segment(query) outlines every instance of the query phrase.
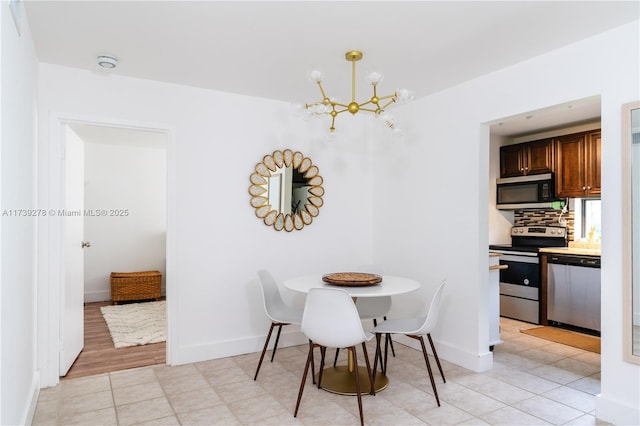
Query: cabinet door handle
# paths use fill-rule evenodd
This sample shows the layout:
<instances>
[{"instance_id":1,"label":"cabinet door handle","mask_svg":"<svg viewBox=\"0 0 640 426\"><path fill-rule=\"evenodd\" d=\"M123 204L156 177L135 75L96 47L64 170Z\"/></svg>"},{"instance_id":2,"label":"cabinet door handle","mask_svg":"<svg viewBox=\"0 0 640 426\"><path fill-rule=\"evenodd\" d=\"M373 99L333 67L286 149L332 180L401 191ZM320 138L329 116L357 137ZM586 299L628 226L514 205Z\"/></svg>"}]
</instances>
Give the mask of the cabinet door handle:
<instances>
[{"instance_id":1,"label":"cabinet door handle","mask_svg":"<svg viewBox=\"0 0 640 426\"><path fill-rule=\"evenodd\" d=\"M587 189L590 190L593 188L591 186L587 186Z\"/></svg>"},{"instance_id":2,"label":"cabinet door handle","mask_svg":"<svg viewBox=\"0 0 640 426\"><path fill-rule=\"evenodd\" d=\"M586 191L587 188L584 186L582 188L583 191Z\"/></svg>"}]
</instances>

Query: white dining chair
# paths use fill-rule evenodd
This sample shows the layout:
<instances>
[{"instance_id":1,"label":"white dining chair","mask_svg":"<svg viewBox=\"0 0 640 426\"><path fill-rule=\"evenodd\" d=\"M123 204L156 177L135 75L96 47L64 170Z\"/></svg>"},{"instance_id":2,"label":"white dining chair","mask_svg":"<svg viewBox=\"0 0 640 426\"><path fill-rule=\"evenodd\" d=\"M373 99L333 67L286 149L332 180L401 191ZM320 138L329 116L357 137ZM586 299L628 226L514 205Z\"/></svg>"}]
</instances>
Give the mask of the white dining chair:
<instances>
[{"instance_id":1,"label":"white dining chair","mask_svg":"<svg viewBox=\"0 0 640 426\"><path fill-rule=\"evenodd\" d=\"M382 296L380 297L376 297L358 298L355 303L361 320L372 320L374 327L377 326L378 320L379 319L387 320L386 314L390 311L392 302L391 296ZM373 264L367 264L361 265L357 268L357 272L362 272L376 274L381 276L385 275L383 269ZM390 335L386 335L384 340L388 340L391 348L392 354L395 358L395 349ZM336 366L339 354L339 349L336 349L334 360L334 367Z\"/></svg>"},{"instance_id":2,"label":"white dining chair","mask_svg":"<svg viewBox=\"0 0 640 426\"><path fill-rule=\"evenodd\" d=\"M256 380L272 334L274 327L278 327L277 333L270 362L273 362L275 355L282 327L291 324L301 324L303 311L292 307L286 304L282 298L275 280L269 271L265 270L258 270L257 274L259 278L260 287L263 298L263 304L266 315L271 320L271 324L262 351L258 365L253 379Z\"/></svg>"},{"instance_id":3,"label":"white dining chair","mask_svg":"<svg viewBox=\"0 0 640 426\"><path fill-rule=\"evenodd\" d=\"M391 308L392 302L391 296L381 296L383 297L367 298L359 298L356 302L356 306L362 320L372 320L375 327L379 318L387 320L386 316L389 312ZM376 274L382 276L384 275L384 270L380 267L374 264L367 264L358 266L358 271ZM389 344L391 348L393 357L395 357L395 351L390 334L384 338L389 340Z\"/></svg>"},{"instance_id":4,"label":"white dining chair","mask_svg":"<svg viewBox=\"0 0 640 426\"><path fill-rule=\"evenodd\" d=\"M364 425L360 380L358 372L356 345L361 344L367 368L367 373L370 383L370 393L375 395L375 389L372 378L366 343L373 338L373 334L365 331L351 296L344 289L324 288L315 288L310 290L307 296L300 330L309 338L309 351L297 399L294 415L296 418L299 409L309 367L313 362L313 352L314 346L320 346L322 354L317 384L321 388L326 348L346 348L352 357L358 404L361 425Z\"/></svg>"},{"instance_id":5,"label":"white dining chair","mask_svg":"<svg viewBox=\"0 0 640 426\"><path fill-rule=\"evenodd\" d=\"M381 349L380 344L382 334L402 334L414 339L420 341L423 354L431 383L438 406L440 406L439 398L436 387L423 336L427 336L435 359L444 383L446 383L446 381L437 352L430 333L436 325L439 315L443 291L447 281L446 277L438 286L429 304L426 316L415 318L405 318L391 319L383 322L374 328L376 336L376 356L375 356L373 377L375 378L378 360L381 356ZM386 374L387 360L387 345L385 344L384 362L381 362L381 369L383 374Z\"/></svg>"}]
</instances>

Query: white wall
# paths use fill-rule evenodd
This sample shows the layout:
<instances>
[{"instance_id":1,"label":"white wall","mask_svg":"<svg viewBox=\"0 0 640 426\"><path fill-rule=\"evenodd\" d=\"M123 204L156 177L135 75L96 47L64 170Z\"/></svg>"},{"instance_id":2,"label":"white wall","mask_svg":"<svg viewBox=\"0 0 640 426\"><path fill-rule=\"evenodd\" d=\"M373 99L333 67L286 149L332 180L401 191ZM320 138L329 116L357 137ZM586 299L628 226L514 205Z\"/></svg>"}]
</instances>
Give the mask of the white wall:
<instances>
[{"instance_id":1,"label":"white wall","mask_svg":"<svg viewBox=\"0 0 640 426\"><path fill-rule=\"evenodd\" d=\"M25 217L26 212L37 213L36 190L36 124L37 62L28 25L22 10L21 31L18 35L7 1L0 2L1 55L0 59L1 73L0 91L1 95L0 115L1 131L0 158L0 201L1 219L0 248L2 255L0 267L0 382L0 424L28 424L32 416L39 389L39 381L36 366L36 217ZM15 211L24 208L24 213Z\"/></svg>"},{"instance_id":2,"label":"white wall","mask_svg":"<svg viewBox=\"0 0 640 426\"><path fill-rule=\"evenodd\" d=\"M640 424L640 367L622 361L622 258L622 232L619 217L622 205L621 178L620 106L639 97L639 30L638 21L419 100L404 110L403 122L413 123L410 130L411 148L403 152L392 149L375 156L376 184L380 202L375 203L374 233L376 237L374 262L384 261L388 273L402 272L434 286L442 276L450 277L444 300L445 306L439 328L434 336L441 346L444 357L480 370L489 363L486 301L488 282L487 258L488 228L489 135L482 123L594 95L602 95L602 186L603 190L602 299L602 392L597 403L597 417L618 424ZM410 211L396 208L413 199ZM402 156L404 162L388 162L387 158ZM410 300L403 309L418 309Z\"/></svg>"},{"instance_id":3,"label":"white wall","mask_svg":"<svg viewBox=\"0 0 640 426\"><path fill-rule=\"evenodd\" d=\"M289 104L175 85L41 64L39 105L41 117L71 117L79 119L142 123L171 129L168 157L167 289L169 322L168 354L171 363L178 364L260 350L268 327L259 293L255 271L261 268L270 269L278 281L297 275L342 270L370 262L372 221L370 207L371 160L362 134L368 130L355 117L349 134L346 127L335 142L327 142L323 136L328 122L305 122L291 115ZM249 176L265 154L284 148L299 150L319 167L326 193L319 216L300 232L277 232L258 219L249 203ZM56 202L56 139L46 118L40 121L41 193L45 202ZM56 264L56 252L44 250L53 242L55 223L48 229L42 228L41 264ZM41 276L40 289L56 292L57 273ZM38 307L43 318L56 318L55 305L44 303ZM283 334L283 344L304 341L293 329ZM42 354L41 368L47 368L46 360L56 356L55 351ZM44 385L55 384L58 378L48 374ZM292 301L302 303L297 296L286 294ZM45 346L52 347L56 342L50 341Z\"/></svg>"},{"instance_id":4,"label":"white wall","mask_svg":"<svg viewBox=\"0 0 640 426\"><path fill-rule=\"evenodd\" d=\"M85 215L85 240L91 242L91 247L85 250L85 302L111 300L110 285L110 273L114 271L125 272L157 270L163 274L163 289L166 275L166 216L167 168L166 148L162 146L140 146L115 142L103 143L85 139L85 209L91 210L95 215ZM159 134L160 138L166 142L166 135ZM106 215L97 215L102 211L106 211Z\"/></svg>"}]
</instances>

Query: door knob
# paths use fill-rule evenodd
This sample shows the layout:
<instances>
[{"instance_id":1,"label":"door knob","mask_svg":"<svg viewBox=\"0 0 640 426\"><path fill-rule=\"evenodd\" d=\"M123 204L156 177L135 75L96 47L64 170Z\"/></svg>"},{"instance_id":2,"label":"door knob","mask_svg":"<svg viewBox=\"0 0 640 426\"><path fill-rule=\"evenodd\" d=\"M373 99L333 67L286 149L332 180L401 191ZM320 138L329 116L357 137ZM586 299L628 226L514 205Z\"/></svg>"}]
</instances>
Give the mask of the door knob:
<instances>
[{"instance_id":1,"label":"door knob","mask_svg":"<svg viewBox=\"0 0 640 426\"><path fill-rule=\"evenodd\" d=\"M86 248L91 247L91 243L89 242L87 242L83 241L81 245L82 248Z\"/></svg>"}]
</instances>

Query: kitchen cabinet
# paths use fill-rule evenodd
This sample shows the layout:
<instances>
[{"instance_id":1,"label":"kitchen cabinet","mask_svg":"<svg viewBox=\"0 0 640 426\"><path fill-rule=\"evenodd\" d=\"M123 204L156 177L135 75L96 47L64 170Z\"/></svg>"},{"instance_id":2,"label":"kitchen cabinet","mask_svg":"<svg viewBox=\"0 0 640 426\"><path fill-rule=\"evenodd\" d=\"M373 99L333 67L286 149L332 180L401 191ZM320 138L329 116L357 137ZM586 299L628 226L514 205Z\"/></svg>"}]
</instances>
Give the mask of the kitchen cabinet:
<instances>
[{"instance_id":1,"label":"kitchen cabinet","mask_svg":"<svg viewBox=\"0 0 640 426\"><path fill-rule=\"evenodd\" d=\"M568 135L555 138L556 176L556 196L561 197L578 197L601 196L601 177L600 173L601 163L601 132L599 130Z\"/></svg>"},{"instance_id":2,"label":"kitchen cabinet","mask_svg":"<svg viewBox=\"0 0 640 426\"><path fill-rule=\"evenodd\" d=\"M552 139L545 139L536 141L504 146L500 147L500 177L509 177L540 174L552 172L554 167L554 152Z\"/></svg>"}]
</instances>

